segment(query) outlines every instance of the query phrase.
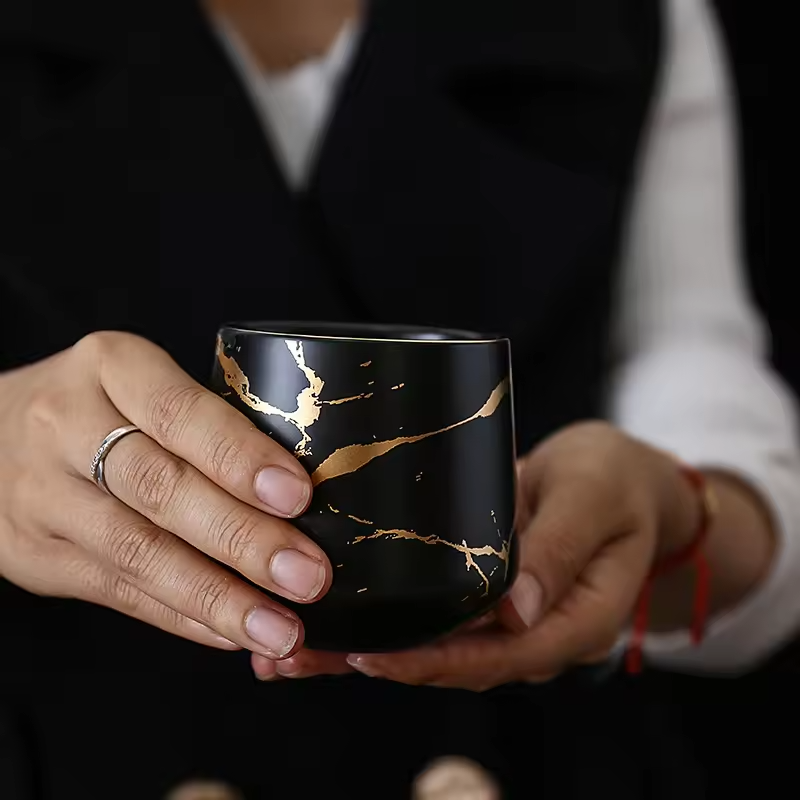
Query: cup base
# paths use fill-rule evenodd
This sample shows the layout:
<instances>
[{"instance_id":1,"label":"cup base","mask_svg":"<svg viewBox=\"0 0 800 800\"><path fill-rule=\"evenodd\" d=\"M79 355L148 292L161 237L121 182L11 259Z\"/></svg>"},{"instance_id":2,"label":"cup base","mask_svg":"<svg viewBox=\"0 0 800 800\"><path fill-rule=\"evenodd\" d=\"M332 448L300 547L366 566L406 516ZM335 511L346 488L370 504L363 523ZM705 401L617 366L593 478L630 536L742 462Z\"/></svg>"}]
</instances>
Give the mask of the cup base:
<instances>
[{"instance_id":1,"label":"cup base","mask_svg":"<svg viewBox=\"0 0 800 800\"><path fill-rule=\"evenodd\" d=\"M494 587L485 596L473 588L472 593L456 599L451 595L384 598L369 595L369 589L355 597L338 592L335 585L326 597L316 604L306 605L289 604L302 620L305 628L305 646L310 649L350 653L380 653L411 649L429 644L473 620L488 613L498 604L513 581L517 571L518 552L516 538L512 536L508 568L504 581Z\"/></svg>"},{"instance_id":2,"label":"cup base","mask_svg":"<svg viewBox=\"0 0 800 800\"><path fill-rule=\"evenodd\" d=\"M350 653L383 653L411 649L429 644L493 609L502 597L484 598L477 604L470 604L469 608L453 608L451 604L435 607L428 603L416 605L405 600L397 603L381 602L357 610L340 606L335 609L315 609L309 613L309 606L298 611L305 625L305 647L315 650Z\"/></svg>"}]
</instances>

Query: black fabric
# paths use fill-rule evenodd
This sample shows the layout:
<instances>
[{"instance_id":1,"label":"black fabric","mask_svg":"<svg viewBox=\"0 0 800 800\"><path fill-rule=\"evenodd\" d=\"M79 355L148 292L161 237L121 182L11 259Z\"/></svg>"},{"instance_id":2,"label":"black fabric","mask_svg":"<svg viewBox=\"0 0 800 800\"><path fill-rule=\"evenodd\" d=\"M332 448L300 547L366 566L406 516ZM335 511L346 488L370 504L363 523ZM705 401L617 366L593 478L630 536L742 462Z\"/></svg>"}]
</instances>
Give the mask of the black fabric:
<instances>
[{"instance_id":1,"label":"black fabric","mask_svg":"<svg viewBox=\"0 0 800 800\"><path fill-rule=\"evenodd\" d=\"M4 93L0 142L4 195L0 252L0 367L13 368L64 348L94 329L111 328L140 332L164 346L197 378L206 377L217 324L226 319L270 317L437 324L507 333L513 338L520 446L524 450L561 425L599 413L615 260L631 172L658 65L658 9L655 0L558 0L475 2L376 0L307 192L290 194L235 73L193 2L84 3L40 4L28 17L18 10L0 40L0 85ZM98 608L35 597L0 583L3 624L0 708L13 708L15 744L39 777L29 791L36 800L156 798L183 777L201 774L229 779L255 796L406 798L411 777L429 758L448 753L471 754L498 772L511 796L570 797L613 792L616 798L700 798L705 792L674 712L622 681L591 689L567 680L546 688L514 687L482 696L351 679L255 685L244 656L205 651Z\"/></svg>"},{"instance_id":2,"label":"black fabric","mask_svg":"<svg viewBox=\"0 0 800 800\"><path fill-rule=\"evenodd\" d=\"M51 29L11 61L10 69L26 96L11 105L25 124L21 143L10 145L24 203L15 195L4 250L13 265L5 268L3 328L16 342L3 350L8 367L63 347L93 329L107 327L139 330L163 344L200 378L206 376L210 338L221 318L286 316L349 317L499 330L514 337L517 387L523 448L561 424L597 413L605 356L605 332L612 273L628 179L656 68L657 26L655 3L519 3L509 0L496 4L488 20L481 4L375 2L359 56L323 148L309 193L292 200L236 76L193 2L182 0L150 19L143 8L129 22L136 33L91 36L77 23L82 42L78 54Z\"/></svg>"},{"instance_id":3,"label":"black fabric","mask_svg":"<svg viewBox=\"0 0 800 800\"><path fill-rule=\"evenodd\" d=\"M19 715L8 700L0 703L0 789L5 797L15 800L33 800L37 795L37 782L35 762L35 750L30 740L26 738L26 732Z\"/></svg>"}]
</instances>

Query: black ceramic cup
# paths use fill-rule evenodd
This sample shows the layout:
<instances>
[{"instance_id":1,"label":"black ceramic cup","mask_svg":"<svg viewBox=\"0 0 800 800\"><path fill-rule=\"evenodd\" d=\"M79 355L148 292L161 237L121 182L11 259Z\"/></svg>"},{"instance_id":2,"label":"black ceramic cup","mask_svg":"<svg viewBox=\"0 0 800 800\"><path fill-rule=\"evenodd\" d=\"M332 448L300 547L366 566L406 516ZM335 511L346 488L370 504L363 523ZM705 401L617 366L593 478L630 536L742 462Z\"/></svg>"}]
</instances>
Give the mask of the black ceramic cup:
<instances>
[{"instance_id":1,"label":"black ceramic cup","mask_svg":"<svg viewBox=\"0 0 800 800\"><path fill-rule=\"evenodd\" d=\"M335 572L332 589L314 605L287 604L297 612L305 626L306 647L347 652L377 652L404 649L429 642L490 609L506 592L515 574L515 453L509 340L460 331L325 323L264 323L229 324L219 331L211 387L301 461L312 477L314 496L309 510L295 522L298 528L325 549Z\"/></svg>"}]
</instances>

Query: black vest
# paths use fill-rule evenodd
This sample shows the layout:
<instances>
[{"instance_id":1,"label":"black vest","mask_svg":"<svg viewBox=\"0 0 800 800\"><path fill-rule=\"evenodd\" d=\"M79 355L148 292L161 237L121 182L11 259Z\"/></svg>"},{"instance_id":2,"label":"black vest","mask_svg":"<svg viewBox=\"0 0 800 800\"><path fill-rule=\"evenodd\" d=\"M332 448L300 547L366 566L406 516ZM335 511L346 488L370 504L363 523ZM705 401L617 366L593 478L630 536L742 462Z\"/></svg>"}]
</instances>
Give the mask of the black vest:
<instances>
[{"instance_id":1,"label":"black vest","mask_svg":"<svg viewBox=\"0 0 800 800\"><path fill-rule=\"evenodd\" d=\"M0 133L8 204L0 246L0 367L12 367L60 350L94 329L136 330L161 344L200 380L208 373L217 323L229 319L317 319L415 323L507 333L513 341L520 447L526 449L559 426L601 413L610 302L624 210L658 63L659 23L656 0L496 0L491 5L461 0L375 0L307 190L296 197L287 188L243 88L193 1L133 2L124 17L115 4L60 4L37 15L35 27L5 43L3 86L11 86L13 131ZM3 667L11 670L14 713L46 800L154 798L184 775L210 773L249 788L253 796L405 798L410 777L429 758L454 751L483 759L506 781L508 797L581 796L608 784L618 797L672 797L650 784L650 746L636 734L648 723L625 687L586 694L563 682L543 692L518 687L483 697L353 679L253 686L244 657L205 651L96 608L29 597L7 586L0 594L4 624Z\"/></svg>"},{"instance_id":2,"label":"black vest","mask_svg":"<svg viewBox=\"0 0 800 800\"><path fill-rule=\"evenodd\" d=\"M13 153L29 203L16 204L13 231L19 238L2 281L3 356L11 365L64 347L96 328L134 329L160 342L199 377L206 377L216 324L225 319L262 318L352 319L437 324L506 333L513 337L521 445L525 448L554 428L598 413L605 364L608 303L631 169L651 95L658 53L657 3L614 0L605 3L503 0L494 4L378 0L372 4L367 30L323 145L308 191L296 198L288 190L237 77L191 0L149 18L146 4L129 22L135 34L109 28L91 39L81 18L62 20L80 29L84 41L68 49L63 30L40 34L36 82L26 99L25 142Z\"/></svg>"}]
</instances>

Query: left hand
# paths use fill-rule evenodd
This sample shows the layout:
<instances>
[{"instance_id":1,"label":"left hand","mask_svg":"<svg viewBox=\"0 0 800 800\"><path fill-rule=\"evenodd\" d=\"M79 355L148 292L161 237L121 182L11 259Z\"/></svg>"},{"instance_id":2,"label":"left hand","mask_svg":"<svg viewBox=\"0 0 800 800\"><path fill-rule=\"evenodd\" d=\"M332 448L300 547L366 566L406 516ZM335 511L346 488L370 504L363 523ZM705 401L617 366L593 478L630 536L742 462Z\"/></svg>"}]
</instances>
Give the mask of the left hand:
<instances>
[{"instance_id":1,"label":"left hand","mask_svg":"<svg viewBox=\"0 0 800 800\"><path fill-rule=\"evenodd\" d=\"M576 424L551 437L519 462L517 529L520 533L520 572L510 593L489 616L429 646L392 654L348 656L304 650L279 663L253 655L253 669L261 679L344 673L355 669L367 675L415 685L424 684L481 691L514 681L547 681L574 665L603 661L618 641L656 554L681 548L693 537L698 502L671 458L603 423Z\"/></svg>"}]
</instances>

